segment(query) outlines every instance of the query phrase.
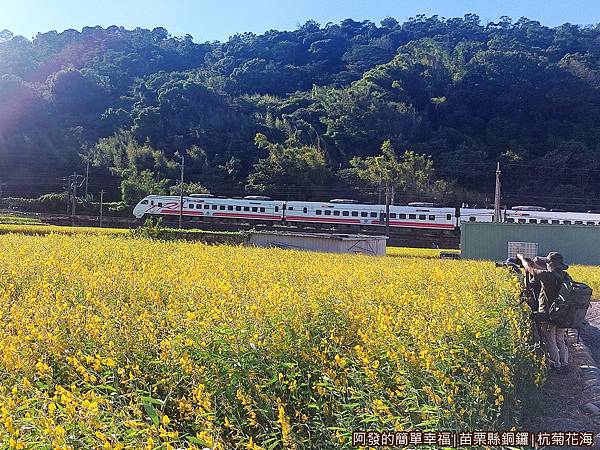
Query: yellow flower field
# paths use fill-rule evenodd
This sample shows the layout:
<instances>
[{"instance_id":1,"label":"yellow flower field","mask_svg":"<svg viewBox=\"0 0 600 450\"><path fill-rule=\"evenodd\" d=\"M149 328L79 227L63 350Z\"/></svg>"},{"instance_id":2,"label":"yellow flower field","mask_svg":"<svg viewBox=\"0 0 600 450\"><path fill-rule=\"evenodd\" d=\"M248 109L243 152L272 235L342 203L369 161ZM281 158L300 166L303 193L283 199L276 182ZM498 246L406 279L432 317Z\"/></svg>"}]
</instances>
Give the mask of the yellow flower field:
<instances>
[{"instance_id":1,"label":"yellow flower field","mask_svg":"<svg viewBox=\"0 0 600 450\"><path fill-rule=\"evenodd\" d=\"M351 430L450 430L505 429L517 424L520 400L542 378L541 362L530 347L527 311L517 301L518 286L506 270L495 269L492 263L322 254L273 249L259 249L88 235L31 236L8 234L0 237L0 448L114 448L322 449L351 448Z\"/></svg>"},{"instance_id":2,"label":"yellow flower field","mask_svg":"<svg viewBox=\"0 0 600 450\"><path fill-rule=\"evenodd\" d=\"M576 281L585 283L589 285L593 290L593 299L600 300L600 266L582 266L574 265L569 268L568 272L572 277Z\"/></svg>"}]
</instances>

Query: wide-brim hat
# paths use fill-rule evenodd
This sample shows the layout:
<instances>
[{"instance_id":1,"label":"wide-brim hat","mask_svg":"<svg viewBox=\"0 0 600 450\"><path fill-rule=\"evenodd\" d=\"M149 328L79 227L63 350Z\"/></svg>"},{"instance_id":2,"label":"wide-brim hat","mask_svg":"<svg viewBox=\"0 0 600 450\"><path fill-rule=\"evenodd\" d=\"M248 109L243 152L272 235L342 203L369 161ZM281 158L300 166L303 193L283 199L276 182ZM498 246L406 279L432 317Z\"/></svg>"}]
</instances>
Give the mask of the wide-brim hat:
<instances>
[{"instance_id":1,"label":"wide-brim hat","mask_svg":"<svg viewBox=\"0 0 600 450\"><path fill-rule=\"evenodd\" d=\"M563 255L557 252L549 252L546 257L539 257L538 260L544 263L551 263L561 270L566 270L570 267L564 263L564 259Z\"/></svg>"}]
</instances>

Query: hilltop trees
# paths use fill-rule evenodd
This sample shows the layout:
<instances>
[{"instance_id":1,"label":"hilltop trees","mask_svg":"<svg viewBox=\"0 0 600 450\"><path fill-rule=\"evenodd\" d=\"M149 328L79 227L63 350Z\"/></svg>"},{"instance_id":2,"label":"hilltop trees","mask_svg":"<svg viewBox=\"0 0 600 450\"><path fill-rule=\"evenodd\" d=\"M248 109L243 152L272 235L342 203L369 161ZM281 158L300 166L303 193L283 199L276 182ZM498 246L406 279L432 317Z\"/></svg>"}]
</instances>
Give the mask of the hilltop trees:
<instances>
[{"instance_id":1,"label":"hilltop trees","mask_svg":"<svg viewBox=\"0 0 600 450\"><path fill-rule=\"evenodd\" d=\"M311 20L294 30L236 34L226 42L195 43L191 36L173 37L164 28L127 30L117 26L40 33L32 41L3 30L0 36L0 180L10 195L34 195L63 189L62 177L85 168L80 155L93 148L95 190L113 184L112 196L152 189L168 191L178 181L174 152L188 151L186 178L196 189L205 188L219 194L269 193L278 197L327 199L336 193L376 200L378 188L363 177L386 140L396 150L396 163L427 175L396 184L399 200L426 198L445 199L451 190L492 191L495 160L502 160L520 183L505 184L506 199L536 198L556 205L557 197L538 193L540 166L558 168L570 202L593 203L600 193L599 169L600 132L600 28L566 24L552 29L525 17L515 21L507 17L485 24L472 14L459 18L417 16L401 23L390 17L378 24L350 19L322 26ZM436 184L430 164L435 164L436 174L450 183Z\"/></svg>"}]
</instances>

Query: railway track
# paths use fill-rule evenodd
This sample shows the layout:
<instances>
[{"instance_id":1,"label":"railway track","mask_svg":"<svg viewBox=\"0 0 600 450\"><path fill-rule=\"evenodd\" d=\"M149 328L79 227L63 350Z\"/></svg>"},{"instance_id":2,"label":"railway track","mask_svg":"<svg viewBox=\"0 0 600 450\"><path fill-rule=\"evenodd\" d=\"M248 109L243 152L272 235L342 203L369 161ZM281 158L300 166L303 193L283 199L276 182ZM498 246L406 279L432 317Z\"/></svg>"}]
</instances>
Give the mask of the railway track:
<instances>
[{"instance_id":1,"label":"railway track","mask_svg":"<svg viewBox=\"0 0 600 450\"><path fill-rule=\"evenodd\" d=\"M234 221L230 219L224 220L212 219L200 221L184 221L184 229L199 229L209 231L252 231L311 232L338 234L353 234L382 235L385 231L372 228L353 226L336 227L328 224L290 224L249 222L244 220ZM427 230L401 229L391 228L389 237L388 245L395 246L420 247L430 248L434 247L454 249L459 248L459 234L449 233L432 232ZM101 219L96 215L78 215L74 216L57 214L40 214L22 214L26 217L33 217L39 219L44 223L54 225L69 226L98 227ZM117 228L134 228L139 226L143 223L135 218L104 216L102 221L104 227ZM163 225L170 227L178 227L178 217L163 217Z\"/></svg>"}]
</instances>

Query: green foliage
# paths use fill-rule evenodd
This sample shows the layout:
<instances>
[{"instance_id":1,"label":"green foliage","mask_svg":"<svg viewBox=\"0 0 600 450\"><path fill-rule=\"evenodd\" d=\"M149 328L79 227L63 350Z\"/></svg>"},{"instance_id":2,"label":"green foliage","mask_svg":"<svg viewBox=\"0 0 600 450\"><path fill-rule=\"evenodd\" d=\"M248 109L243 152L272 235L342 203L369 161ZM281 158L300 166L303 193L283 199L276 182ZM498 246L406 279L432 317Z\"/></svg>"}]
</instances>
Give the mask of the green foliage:
<instances>
[{"instance_id":1,"label":"green foliage","mask_svg":"<svg viewBox=\"0 0 600 450\"><path fill-rule=\"evenodd\" d=\"M152 194L157 195L166 194L167 180L157 180L152 172L148 170L144 170L138 173L133 173L124 178L121 183L121 189L123 201L127 204L133 205L146 196Z\"/></svg>"},{"instance_id":2,"label":"green foliage","mask_svg":"<svg viewBox=\"0 0 600 450\"><path fill-rule=\"evenodd\" d=\"M447 182L435 179L432 159L425 155L421 155L409 150L405 151L399 159L393 149L390 141L386 139L381 148L381 154L363 159L356 157L350 161L350 168L341 172L341 176L345 178L350 183L361 183L368 187L381 187L385 186L394 187L397 195L408 201L420 199L427 199L438 200L449 191L450 187Z\"/></svg>"},{"instance_id":3,"label":"green foliage","mask_svg":"<svg viewBox=\"0 0 600 450\"><path fill-rule=\"evenodd\" d=\"M5 30L0 33L0 179L14 196L34 197L64 188L61 177L86 170L81 154L92 161L93 187L123 184L128 193L141 184L156 188L144 172L151 172L156 183L177 184L178 174L175 150L186 150L186 183L199 183L212 192L240 196L246 187L284 197L326 199L322 186L339 186L354 156L364 160L377 154L382 142L388 139L399 152L408 149L430 156L445 180L457 180L454 192L493 191L492 174L497 160L506 164L505 174L521 182L507 185L506 198L522 198L535 194L547 171L534 169L559 165L571 202L594 203L600 193L600 178L592 176L600 170L600 54L597 48L600 28L566 24L552 29L525 17L515 21L503 16L497 23L482 24L478 16L469 13L461 18L416 16L402 23L388 17L379 26L369 21L348 20L323 26L310 20L295 30L237 34L224 43L195 43L190 36L172 37L164 28L127 30L122 27L87 27L82 30L40 33L31 41ZM287 150L287 155L270 158L255 150L254 139L258 132ZM283 190L285 176L297 176L305 163L315 175L326 160L327 182L316 182L310 176ZM401 189L435 197L442 186L422 190L423 179ZM412 165L427 164L413 155ZM109 195L113 198L120 194L115 188ZM481 196L475 192L466 202ZM557 197L547 198L557 206Z\"/></svg>"},{"instance_id":4,"label":"green foliage","mask_svg":"<svg viewBox=\"0 0 600 450\"><path fill-rule=\"evenodd\" d=\"M324 153L317 148L309 146L286 146L269 142L266 136L259 133L254 140L259 149L268 151L268 156L259 160L254 167L254 171L249 175L246 189L251 192L272 195L282 194L290 198L303 195L308 199L318 198L325 193L328 185L331 181L332 174L328 166Z\"/></svg>"},{"instance_id":5,"label":"green foliage","mask_svg":"<svg viewBox=\"0 0 600 450\"><path fill-rule=\"evenodd\" d=\"M143 225L137 228L129 230L129 236L135 238L162 240L181 240L196 241L211 244L241 245L248 239L248 232L210 232L199 230L173 229L164 226L161 217L156 218L149 217L145 221Z\"/></svg>"},{"instance_id":6,"label":"green foliage","mask_svg":"<svg viewBox=\"0 0 600 450\"><path fill-rule=\"evenodd\" d=\"M143 226L133 229L129 229L132 237L142 238L159 239L164 232L165 228L162 224L162 216L157 219L149 217L144 221Z\"/></svg>"},{"instance_id":7,"label":"green foliage","mask_svg":"<svg viewBox=\"0 0 600 450\"><path fill-rule=\"evenodd\" d=\"M183 182L183 191L185 192L182 194L186 196L192 194L209 193L208 189L199 183L189 183ZM181 191L181 184L179 181L177 184L170 187L169 192L170 195L180 195Z\"/></svg>"}]
</instances>

